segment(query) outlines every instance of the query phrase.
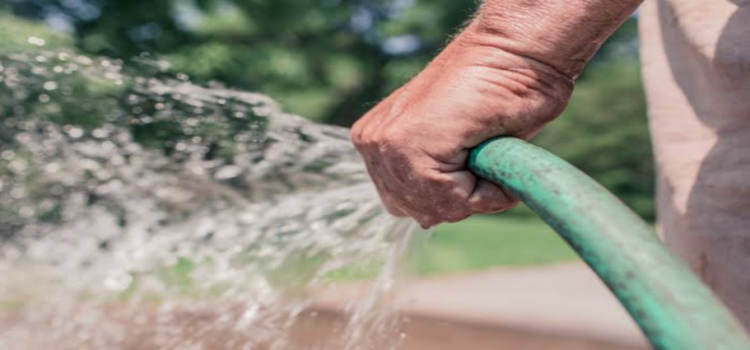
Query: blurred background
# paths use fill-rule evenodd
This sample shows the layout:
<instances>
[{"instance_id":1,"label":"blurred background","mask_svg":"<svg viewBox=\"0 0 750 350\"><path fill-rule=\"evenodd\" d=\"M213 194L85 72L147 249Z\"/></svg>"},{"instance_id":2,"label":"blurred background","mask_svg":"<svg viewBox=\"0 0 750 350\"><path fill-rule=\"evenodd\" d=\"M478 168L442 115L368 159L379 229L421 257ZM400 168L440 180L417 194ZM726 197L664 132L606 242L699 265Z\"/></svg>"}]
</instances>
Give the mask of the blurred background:
<instances>
[{"instance_id":1,"label":"blurred background","mask_svg":"<svg viewBox=\"0 0 750 350\"><path fill-rule=\"evenodd\" d=\"M194 82L240 90L265 93L280 101L286 110L320 122L348 126L386 95L415 75L470 18L477 5L475 0L1 0L0 8L0 51L25 47L32 40L42 40L47 47L72 49L91 55L107 56L127 62L144 58L162 60L169 63L169 72L185 74ZM637 16L633 16L607 43L579 80L573 100L565 113L533 141L576 165L608 188L646 219L654 220L652 159L638 61ZM489 268L494 266L539 264L576 259L568 247L527 209L522 207L501 215L476 217L461 223L439 227L423 256L420 269L423 274L450 273Z\"/></svg>"}]
</instances>

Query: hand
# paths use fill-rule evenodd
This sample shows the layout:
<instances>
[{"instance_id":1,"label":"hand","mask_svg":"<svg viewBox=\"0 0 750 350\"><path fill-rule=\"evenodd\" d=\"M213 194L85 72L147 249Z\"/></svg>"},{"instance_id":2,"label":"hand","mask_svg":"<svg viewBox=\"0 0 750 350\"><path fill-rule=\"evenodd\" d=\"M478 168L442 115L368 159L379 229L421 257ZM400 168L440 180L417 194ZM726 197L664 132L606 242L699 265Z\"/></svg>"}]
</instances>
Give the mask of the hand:
<instances>
[{"instance_id":1,"label":"hand","mask_svg":"<svg viewBox=\"0 0 750 350\"><path fill-rule=\"evenodd\" d=\"M518 202L513 196L492 183L476 177L466 168L468 151L489 138L504 135L528 139L563 111L572 91L573 79L545 63L503 49L496 38L477 29L472 25L463 32L430 64L418 76L385 99L356 123L352 130L352 141L364 158L369 172L388 211L397 216L411 216L425 228L444 222L457 222L477 213L492 213L509 209Z\"/></svg>"}]
</instances>

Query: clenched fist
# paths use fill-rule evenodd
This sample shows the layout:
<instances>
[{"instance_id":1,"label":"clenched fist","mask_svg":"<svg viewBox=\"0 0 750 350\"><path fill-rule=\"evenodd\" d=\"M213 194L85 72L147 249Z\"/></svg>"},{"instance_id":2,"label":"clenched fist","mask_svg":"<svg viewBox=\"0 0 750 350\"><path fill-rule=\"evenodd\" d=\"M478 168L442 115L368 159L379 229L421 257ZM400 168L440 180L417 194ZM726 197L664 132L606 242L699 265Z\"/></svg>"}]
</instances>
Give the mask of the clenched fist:
<instances>
[{"instance_id":1,"label":"clenched fist","mask_svg":"<svg viewBox=\"0 0 750 350\"><path fill-rule=\"evenodd\" d=\"M472 174L466 164L469 151L483 141L496 136L513 136L527 140L563 111L574 87L572 77L548 64L512 51L501 36L483 29L477 24L471 24L430 64L414 79L393 93L359 120L352 129L352 141L364 158L369 172L387 209L394 215L413 217L425 228L444 222L456 222L476 213L493 213L511 208L518 200L497 186Z\"/></svg>"}]
</instances>

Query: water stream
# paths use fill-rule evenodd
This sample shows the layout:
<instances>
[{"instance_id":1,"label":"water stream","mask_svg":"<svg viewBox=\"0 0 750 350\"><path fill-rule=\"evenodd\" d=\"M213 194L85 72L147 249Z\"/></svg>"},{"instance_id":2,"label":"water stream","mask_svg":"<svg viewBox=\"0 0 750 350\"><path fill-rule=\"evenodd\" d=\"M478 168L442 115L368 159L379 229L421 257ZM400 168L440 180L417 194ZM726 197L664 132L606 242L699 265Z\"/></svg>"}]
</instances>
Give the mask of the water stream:
<instances>
[{"instance_id":1,"label":"water stream","mask_svg":"<svg viewBox=\"0 0 750 350\"><path fill-rule=\"evenodd\" d=\"M399 345L398 319L389 300L417 234L410 221L395 219L385 214L358 155L350 144L347 129L316 124L287 113L267 96L193 84L186 75L169 73L167 63L143 59L128 63L62 51L46 51L42 49L0 54L0 310L0 349L389 349ZM350 304L340 326L327 333L299 330L299 323L315 323L315 302L324 290L334 289L341 279L372 276L371 286L355 306ZM296 342L299 337L317 340L302 348Z\"/></svg>"}]
</instances>

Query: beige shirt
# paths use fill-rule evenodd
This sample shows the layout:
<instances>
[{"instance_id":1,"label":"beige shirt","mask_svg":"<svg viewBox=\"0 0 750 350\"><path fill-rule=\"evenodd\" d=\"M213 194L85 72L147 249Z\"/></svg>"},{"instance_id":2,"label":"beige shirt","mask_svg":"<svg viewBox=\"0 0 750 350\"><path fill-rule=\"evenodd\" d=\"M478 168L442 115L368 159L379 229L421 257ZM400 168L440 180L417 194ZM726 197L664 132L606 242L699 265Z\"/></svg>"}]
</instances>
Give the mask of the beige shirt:
<instances>
[{"instance_id":1,"label":"beige shirt","mask_svg":"<svg viewBox=\"0 0 750 350\"><path fill-rule=\"evenodd\" d=\"M750 0L647 0L640 16L643 70L658 172L658 214L661 231L668 246L694 269L750 330Z\"/></svg>"}]
</instances>

